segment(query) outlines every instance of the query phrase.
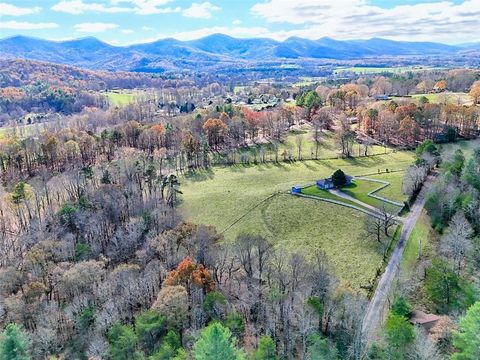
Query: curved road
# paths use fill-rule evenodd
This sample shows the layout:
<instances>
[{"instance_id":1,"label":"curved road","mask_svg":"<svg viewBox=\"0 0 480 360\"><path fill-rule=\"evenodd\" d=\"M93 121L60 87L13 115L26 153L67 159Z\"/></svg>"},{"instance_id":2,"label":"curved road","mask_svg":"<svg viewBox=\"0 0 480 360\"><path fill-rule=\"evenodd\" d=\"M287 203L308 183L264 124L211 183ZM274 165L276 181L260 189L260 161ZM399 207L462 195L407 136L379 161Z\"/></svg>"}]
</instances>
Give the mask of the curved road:
<instances>
[{"instance_id":1,"label":"curved road","mask_svg":"<svg viewBox=\"0 0 480 360\"><path fill-rule=\"evenodd\" d=\"M386 308L387 299L393 281L398 272L400 264L406 244L419 217L425 204L426 199L426 195L434 177L429 175L423 187L404 222L400 238L385 270L381 277L373 297L370 302L365 314L362 327L362 337L368 346L374 339L383 319Z\"/></svg>"}]
</instances>

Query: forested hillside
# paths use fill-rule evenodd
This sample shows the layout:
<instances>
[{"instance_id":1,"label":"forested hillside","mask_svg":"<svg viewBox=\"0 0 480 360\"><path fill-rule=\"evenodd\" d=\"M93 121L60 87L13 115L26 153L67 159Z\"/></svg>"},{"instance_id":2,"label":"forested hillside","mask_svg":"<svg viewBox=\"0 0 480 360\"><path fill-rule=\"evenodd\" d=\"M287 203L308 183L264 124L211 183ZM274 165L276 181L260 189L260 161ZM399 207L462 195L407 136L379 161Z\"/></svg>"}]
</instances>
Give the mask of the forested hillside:
<instances>
[{"instance_id":1,"label":"forested hillside","mask_svg":"<svg viewBox=\"0 0 480 360\"><path fill-rule=\"evenodd\" d=\"M87 38L58 42L19 36L0 40L0 56L10 58L21 58L80 66L90 69L140 71L162 72L167 70L180 69L182 65L188 68L210 68L219 62L233 62L241 58L245 63L254 62L278 61L284 59L354 59L377 56L422 55L457 54L463 49L459 47L430 42L399 42L377 38L366 40L341 41L327 38L314 40L291 37L282 42L262 38L240 39L220 34L215 34L195 40L183 42L175 39L162 39L144 44L136 44L125 47L112 46L95 38Z\"/></svg>"}]
</instances>

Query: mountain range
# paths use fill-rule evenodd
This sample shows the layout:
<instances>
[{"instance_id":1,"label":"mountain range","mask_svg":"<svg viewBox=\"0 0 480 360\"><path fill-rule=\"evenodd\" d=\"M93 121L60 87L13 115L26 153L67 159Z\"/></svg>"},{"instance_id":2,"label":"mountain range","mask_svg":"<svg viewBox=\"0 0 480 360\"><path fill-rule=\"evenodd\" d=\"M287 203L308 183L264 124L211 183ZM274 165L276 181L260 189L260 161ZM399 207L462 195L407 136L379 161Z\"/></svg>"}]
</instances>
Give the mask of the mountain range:
<instances>
[{"instance_id":1,"label":"mountain range","mask_svg":"<svg viewBox=\"0 0 480 360\"><path fill-rule=\"evenodd\" d=\"M239 39L222 34L215 34L195 40L182 41L171 38L163 39L154 42L120 47L111 45L92 37L66 41L53 41L23 36L17 36L0 39L0 58L19 58L71 65L98 70L157 71L179 68L194 68L201 65L212 65L223 62L240 63L290 60L301 59L324 59L345 60L386 56L431 55L445 55L480 49L479 43L454 46L431 42L414 42L396 41L379 38L374 38L367 40L351 40L341 41L326 37L316 40L291 37L282 42L264 38Z\"/></svg>"}]
</instances>

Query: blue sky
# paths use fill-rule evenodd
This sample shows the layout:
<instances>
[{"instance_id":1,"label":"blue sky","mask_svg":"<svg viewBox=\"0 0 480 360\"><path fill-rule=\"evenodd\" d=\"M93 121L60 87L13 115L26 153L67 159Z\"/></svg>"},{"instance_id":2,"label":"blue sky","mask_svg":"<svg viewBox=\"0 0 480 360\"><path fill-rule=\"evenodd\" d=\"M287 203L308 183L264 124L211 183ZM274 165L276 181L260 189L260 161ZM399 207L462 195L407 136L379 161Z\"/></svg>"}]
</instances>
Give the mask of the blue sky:
<instances>
[{"instance_id":1,"label":"blue sky","mask_svg":"<svg viewBox=\"0 0 480 360\"><path fill-rule=\"evenodd\" d=\"M480 0L449 0L441 1L419 0L219 0L26 0L0 0L0 38L20 34L56 40L63 40L88 36L94 36L111 44L118 45L153 41L160 38L173 37L183 40L194 39L214 33L223 33L237 37L266 37L282 40L291 36L297 36L314 39L326 36L338 39L352 39L378 37L400 40L421 41L438 41L448 43L460 43L480 41Z\"/></svg>"}]
</instances>

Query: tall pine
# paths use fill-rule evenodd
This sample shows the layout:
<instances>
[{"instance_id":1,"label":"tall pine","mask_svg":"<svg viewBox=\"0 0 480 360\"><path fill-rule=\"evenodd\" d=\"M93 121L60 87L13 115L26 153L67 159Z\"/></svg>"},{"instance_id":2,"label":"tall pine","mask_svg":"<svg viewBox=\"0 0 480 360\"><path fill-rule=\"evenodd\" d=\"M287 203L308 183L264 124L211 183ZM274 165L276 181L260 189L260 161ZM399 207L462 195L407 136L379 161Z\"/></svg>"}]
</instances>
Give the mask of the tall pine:
<instances>
[{"instance_id":1,"label":"tall pine","mask_svg":"<svg viewBox=\"0 0 480 360\"><path fill-rule=\"evenodd\" d=\"M12 323L7 326L4 331L0 338L0 360L30 360L29 352L28 350L29 346L29 342L27 336L17 324Z\"/></svg>"},{"instance_id":2,"label":"tall pine","mask_svg":"<svg viewBox=\"0 0 480 360\"><path fill-rule=\"evenodd\" d=\"M199 338L195 344L194 344L192 353L195 360L240 360L244 359L243 353L236 348L235 341L229 329L216 322L214 322L207 326L201 333Z\"/></svg>"}]
</instances>

